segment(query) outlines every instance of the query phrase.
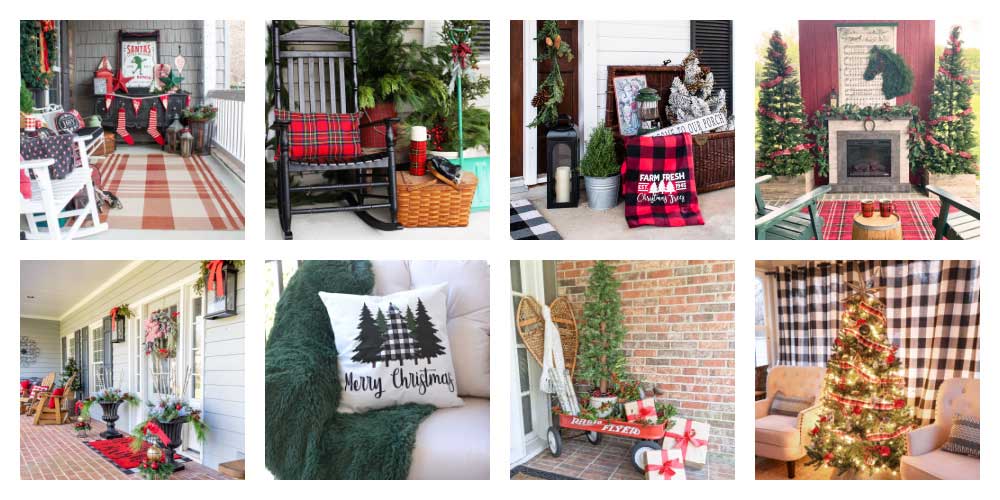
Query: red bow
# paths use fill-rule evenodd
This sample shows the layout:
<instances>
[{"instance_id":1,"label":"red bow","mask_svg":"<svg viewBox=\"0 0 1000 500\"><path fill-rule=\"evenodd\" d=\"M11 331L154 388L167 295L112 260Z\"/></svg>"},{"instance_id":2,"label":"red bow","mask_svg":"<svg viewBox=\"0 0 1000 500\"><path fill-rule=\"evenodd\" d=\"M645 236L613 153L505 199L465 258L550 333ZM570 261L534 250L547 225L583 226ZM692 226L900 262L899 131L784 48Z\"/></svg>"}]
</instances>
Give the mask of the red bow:
<instances>
[{"instance_id":1,"label":"red bow","mask_svg":"<svg viewBox=\"0 0 1000 500\"><path fill-rule=\"evenodd\" d=\"M665 449L663 452L663 463L658 465L656 464L647 464L646 469L647 472L653 472L664 477L665 479L670 480L677 473L674 469L683 467L683 462L679 459L668 460L666 455L667 453Z\"/></svg>"},{"instance_id":2,"label":"red bow","mask_svg":"<svg viewBox=\"0 0 1000 500\"><path fill-rule=\"evenodd\" d=\"M208 263L207 268L208 275L206 289L210 292L214 290L216 293L216 297L222 297L224 293L223 268L224 264L224 260L213 260Z\"/></svg>"},{"instance_id":3,"label":"red bow","mask_svg":"<svg viewBox=\"0 0 1000 500\"><path fill-rule=\"evenodd\" d=\"M46 39L46 33L55 29L55 21L51 20L44 20L39 21L40 25L39 39L40 41L40 68L42 73L47 73L51 72L51 63L48 56L48 51Z\"/></svg>"},{"instance_id":4,"label":"red bow","mask_svg":"<svg viewBox=\"0 0 1000 500\"><path fill-rule=\"evenodd\" d=\"M637 417L641 420L647 420L651 417L655 419L657 415L656 416L656 411L655 406L646 406L642 400L638 400L637 403L638 409L638 413Z\"/></svg>"},{"instance_id":5,"label":"red bow","mask_svg":"<svg viewBox=\"0 0 1000 500\"><path fill-rule=\"evenodd\" d=\"M164 431L159 427L155 421L149 420L143 427L143 434L152 433L160 441L163 446L169 446L171 441Z\"/></svg>"},{"instance_id":6,"label":"red bow","mask_svg":"<svg viewBox=\"0 0 1000 500\"><path fill-rule=\"evenodd\" d=\"M671 432L665 432L664 436L669 437L675 440L674 449L679 447L682 453L682 458L686 459L687 449L689 445L696 447L706 446L708 440L704 440L695 438L696 432L692 427L693 421L689 419L686 422L683 434L679 434Z\"/></svg>"},{"instance_id":7,"label":"red bow","mask_svg":"<svg viewBox=\"0 0 1000 500\"><path fill-rule=\"evenodd\" d=\"M110 314L112 321L112 330L113 332L117 330L116 325L116 319L118 314L119 307L115 307L111 309Z\"/></svg>"},{"instance_id":8,"label":"red bow","mask_svg":"<svg viewBox=\"0 0 1000 500\"><path fill-rule=\"evenodd\" d=\"M453 62L458 63L462 69L466 69L466 57L472 54L472 50L470 46L464 42L454 45L452 45L451 50Z\"/></svg>"}]
</instances>

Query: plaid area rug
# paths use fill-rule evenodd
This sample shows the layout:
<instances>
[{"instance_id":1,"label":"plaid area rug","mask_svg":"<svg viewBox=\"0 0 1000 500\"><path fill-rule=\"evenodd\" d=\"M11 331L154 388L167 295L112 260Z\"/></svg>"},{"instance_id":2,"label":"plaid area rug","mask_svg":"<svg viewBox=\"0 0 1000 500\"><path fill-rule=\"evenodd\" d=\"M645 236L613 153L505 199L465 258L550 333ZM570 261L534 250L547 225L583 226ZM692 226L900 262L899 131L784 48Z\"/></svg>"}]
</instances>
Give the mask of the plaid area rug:
<instances>
[{"instance_id":1,"label":"plaid area rug","mask_svg":"<svg viewBox=\"0 0 1000 500\"><path fill-rule=\"evenodd\" d=\"M939 200L893 200L893 206L901 221L903 240L931 240L934 236L933 220L939 212L940 208ZM820 201L819 206L819 213L824 220L823 239L830 240L852 240L853 217L861 210L861 201Z\"/></svg>"},{"instance_id":2,"label":"plaid area rug","mask_svg":"<svg viewBox=\"0 0 1000 500\"><path fill-rule=\"evenodd\" d=\"M130 446L132 438L129 435L121 438L97 440L89 441L84 444L97 453L123 473L129 475L138 472L138 466L150 445L144 441L141 449L137 452L132 450ZM186 463L192 460L179 454L174 454L175 460L179 463Z\"/></svg>"},{"instance_id":3,"label":"plaid area rug","mask_svg":"<svg viewBox=\"0 0 1000 500\"><path fill-rule=\"evenodd\" d=\"M543 217L529 200L513 200L510 205L510 230L511 238L515 240L561 240L562 238L553 226Z\"/></svg>"},{"instance_id":4,"label":"plaid area rug","mask_svg":"<svg viewBox=\"0 0 1000 500\"><path fill-rule=\"evenodd\" d=\"M132 155L126 154L111 154L98 166L103 189L111 191L121 200L124 208L105 211L100 218L113 229L190 230L242 230L245 224L244 215L228 191L213 173L203 157L195 155L189 158L167 154Z\"/></svg>"}]
</instances>

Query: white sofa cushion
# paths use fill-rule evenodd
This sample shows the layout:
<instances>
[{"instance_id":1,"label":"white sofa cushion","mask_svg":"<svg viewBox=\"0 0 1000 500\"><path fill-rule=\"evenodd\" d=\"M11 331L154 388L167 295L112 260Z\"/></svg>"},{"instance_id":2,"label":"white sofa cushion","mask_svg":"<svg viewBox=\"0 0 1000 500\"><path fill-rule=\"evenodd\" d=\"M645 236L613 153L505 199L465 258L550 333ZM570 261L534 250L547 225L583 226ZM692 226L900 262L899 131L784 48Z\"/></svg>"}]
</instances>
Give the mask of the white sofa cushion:
<instances>
[{"instance_id":1,"label":"white sofa cushion","mask_svg":"<svg viewBox=\"0 0 1000 500\"><path fill-rule=\"evenodd\" d=\"M375 277L375 294L382 295L443 282L448 284L447 292L448 330L459 395L489 398L490 378L489 366L490 338L490 302L489 267L486 261L373 261Z\"/></svg>"},{"instance_id":2,"label":"white sofa cushion","mask_svg":"<svg viewBox=\"0 0 1000 500\"><path fill-rule=\"evenodd\" d=\"M979 459L963 455L948 452L938 449L922 455L901 457L901 476L906 479L955 479L976 480L980 479Z\"/></svg>"},{"instance_id":3,"label":"white sofa cushion","mask_svg":"<svg viewBox=\"0 0 1000 500\"><path fill-rule=\"evenodd\" d=\"M436 410L421 423L417 432L408 479L489 479L490 445L490 421L489 400L478 398L465 398L463 406Z\"/></svg>"},{"instance_id":4,"label":"white sofa cushion","mask_svg":"<svg viewBox=\"0 0 1000 500\"><path fill-rule=\"evenodd\" d=\"M798 448L800 444L800 432L798 428L798 421L797 417L778 415L769 415L755 420L755 442L785 448Z\"/></svg>"}]
</instances>

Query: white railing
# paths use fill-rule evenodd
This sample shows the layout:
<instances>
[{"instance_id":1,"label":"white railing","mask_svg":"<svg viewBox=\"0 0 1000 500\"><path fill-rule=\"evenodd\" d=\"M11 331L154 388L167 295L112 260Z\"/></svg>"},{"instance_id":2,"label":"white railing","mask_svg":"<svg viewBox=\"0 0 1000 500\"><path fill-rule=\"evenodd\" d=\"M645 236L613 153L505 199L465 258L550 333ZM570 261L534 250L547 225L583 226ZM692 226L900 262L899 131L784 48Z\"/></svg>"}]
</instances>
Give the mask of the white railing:
<instances>
[{"instance_id":1,"label":"white railing","mask_svg":"<svg viewBox=\"0 0 1000 500\"><path fill-rule=\"evenodd\" d=\"M219 108L215 121L214 146L220 148L235 160L239 162L241 166L245 163L245 150L243 125L244 105L245 96L243 90L213 90L208 93L207 102Z\"/></svg>"}]
</instances>

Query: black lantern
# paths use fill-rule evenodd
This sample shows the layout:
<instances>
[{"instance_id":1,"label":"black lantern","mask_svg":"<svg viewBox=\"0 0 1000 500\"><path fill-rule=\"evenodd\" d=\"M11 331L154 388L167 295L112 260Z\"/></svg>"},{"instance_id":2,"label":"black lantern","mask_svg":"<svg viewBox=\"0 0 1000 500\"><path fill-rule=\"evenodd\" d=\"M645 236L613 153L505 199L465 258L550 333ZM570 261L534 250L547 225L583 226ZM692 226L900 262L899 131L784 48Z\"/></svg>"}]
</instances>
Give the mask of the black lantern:
<instances>
[{"instance_id":1,"label":"black lantern","mask_svg":"<svg viewBox=\"0 0 1000 500\"><path fill-rule=\"evenodd\" d=\"M579 200L579 137L578 132L569 115L559 115L556 125L546 133L547 185L547 208L574 208L578 206Z\"/></svg>"},{"instance_id":2,"label":"black lantern","mask_svg":"<svg viewBox=\"0 0 1000 500\"><path fill-rule=\"evenodd\" d=\"M127 319L124 315L115 313L113 315L106 316L103 320L103 331L110 335L110 343L122 343L126 341L126 325Z\"/></svg>"},{"instance_id":3,"label":"black lantern","mask_svg":"<svg viewBox=\"0 0 1000 500\"><path fill-rule=\"evenodd\" d=\"M206 308L205 319L218 319L232 316L237 314L237 287L238 269L232 261L210 261L205 279Z\"/></svg>"}]
</instances>

